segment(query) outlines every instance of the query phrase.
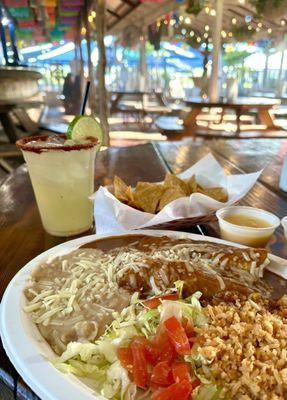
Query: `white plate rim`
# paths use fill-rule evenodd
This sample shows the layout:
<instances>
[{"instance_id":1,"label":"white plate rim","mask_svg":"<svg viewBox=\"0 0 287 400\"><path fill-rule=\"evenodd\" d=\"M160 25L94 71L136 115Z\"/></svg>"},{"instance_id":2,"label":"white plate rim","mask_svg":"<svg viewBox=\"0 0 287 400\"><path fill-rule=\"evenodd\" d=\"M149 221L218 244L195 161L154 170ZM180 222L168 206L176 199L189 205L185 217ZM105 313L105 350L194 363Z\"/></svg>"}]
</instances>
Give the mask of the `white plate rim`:
<instances>
[{"instance_id":1,"label":"white plate rim","mask_svg":"<svg viewBox=\"0 0 287 400\"><path fill-rule=\"evenodd\" d=\"M96 393L74 376L61 373L51 365L47 359L47 354L41 354L38 347L41 346L52 355L52 351L44 340L40 339L40 334L28 315L22 310L21 303L23 300L23 290L26 279L31 272L39 263L62 254L69 252L83 244L96 240L113 236L131 235L138 234L145 234L153 236L169 236L177 238L189 238L195 240L201 240L230 245L243 248L244 246L213 237L178 231L154 230L135 230L124 233L113 233L98 235L97 234L86 236L69 241L56 246L42 253L33 259L20 269L10 282L5 291L2 299L0 311L0 333L4 348L10 360L18 372L24 380L37 395L43 400L68 400L72 399L91 400L99 400L105 398ZM269 257L276 265L273 272L279 267L285 268L287 261L277 256L269 255ZM30 328L38 338L33 337L24 330L27 329L27 324L31 325ZM23 335L18 335L20 331Z\"/></svg>"}]
</instances>

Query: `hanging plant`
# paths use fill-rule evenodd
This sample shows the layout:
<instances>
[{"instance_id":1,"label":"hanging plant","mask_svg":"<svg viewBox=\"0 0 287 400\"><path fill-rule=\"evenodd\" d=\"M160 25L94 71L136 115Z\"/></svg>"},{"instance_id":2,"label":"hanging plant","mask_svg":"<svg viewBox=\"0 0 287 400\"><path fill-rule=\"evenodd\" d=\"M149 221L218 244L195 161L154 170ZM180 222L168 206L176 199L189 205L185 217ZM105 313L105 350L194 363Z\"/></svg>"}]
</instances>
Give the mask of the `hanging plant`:
<instances>
[{"instance_id":1,"label":"hanging plant","mask_svg":"<svg viewBox=\"0 0 287 400\"><path fill-rule=\"evenodd\" d=\"M158 51L160 48L160 43L162 35L162 22L161 22L159 27L156 22L148 26L148 36L149 42L153 45L155 50Z\"/></svg>"},{"instance_id":2,"label":"hanging plant","mask_svg":"<svg viewBox=\"0 0 287 400\"><path fill-rule=\"evenodd\" d=\"M286 0L250 0L250 3L255 7L257 15L260 17L263 16L268 17L268 19L274 19L279 18L285 15L286 14L287 8L287 4Z\"/></svg>"},{"instance_id":3,"label":"hanging plant","mask_svg":"<svg viewBox=\"0 0 287 400\"><path fill-rule=\"evenodd\" d=\"M187 3L186 13L195 15L196 16L199 14L204 7L204 0L188 0Z\"/></svg>"},{"instance_id":4,"label":"hanging plant","mask_svg":"<svg viewBox=\"0 0 287 400\"><path fill-rule=\"evenodd\" d=\"M195 36L191 37L189 37L186 39L186 43L190 46L195 49L199 49L201 46L203 42L202 41L200 42L197 41L197 37Z\"/></svg>"},{"instance_id":5,"label":"hanging plant","mask_svg":"<svg viewBox=\"0 0 287 400\"><path fill-rule=\"evenodd\" d=\"M232 28L232 33L234 38L239 41L247 41L251 39L255 32L255 30L253 29L249 30L245 24L241 25L237 25Z\"/></svg>"}]
</instances>

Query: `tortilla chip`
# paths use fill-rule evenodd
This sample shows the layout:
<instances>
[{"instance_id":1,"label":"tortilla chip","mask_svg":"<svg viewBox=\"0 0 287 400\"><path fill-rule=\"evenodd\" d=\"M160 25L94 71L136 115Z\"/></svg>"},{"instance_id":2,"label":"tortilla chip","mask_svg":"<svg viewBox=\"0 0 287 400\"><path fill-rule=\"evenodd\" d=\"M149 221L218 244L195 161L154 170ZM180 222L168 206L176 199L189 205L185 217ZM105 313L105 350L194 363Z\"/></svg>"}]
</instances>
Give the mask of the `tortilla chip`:
<instances>
[{"instance_id":1,"label":"tortilla chip","mask_svg":"<svg viewBox=\"0 0 287 400\"><path fill-rule=\"evenodd\" d=\"M116 198L121 201L126 202L128 201L128 198L126 193L128 188L128 187L126 184L120 177L116 176L115 175L113 184L114 186L114 193Z\"/></svg>"},{"instance_id":2,"label":"tortilla chip","mask_svg":"<svg viewBox=\"0 0 287 400\"><path fill-rule=\"evenodd\" d=\"M193 193L197 192L198 188L198 185L194 174L192 177L187 180L186 181L187 184L189 189L189 193L188 193L189 195Z\"/></svg>"},{"instance_id":3,"label":"tortilla chip","mask_svg":"<svg viewBox=\"0 0 287 400\"><path fill-rule=\"evenodd\" d=\"M210 188L200 189L199 192L220 202L225 202L228 200L228 196L226 192L223 188L219 187L214 187L216 188Z\"/></svg>"},{"instance_id":4,"label":"tortilla chip","mask_svg":"<svg viewBox=\"0 0 287 400\"><path fill-rule=\"evenodd\" d=\"M127 200L128 205L132 207L135 207L134 192L131 186L128 186L125 193Z\"/></svg>"},{"instance_id":5,"label":"tortilla chip","mask_svg":"<svg viewBox=\"0 0 287 400\"><path fill-rule=\"evenodd\" d=\"M175 200L182 197L186 197L186 193L182 190L179 188L171 187L167 187L161 197L158 208L158 211L162 210L165 206L174 200Z\"/></svg>"},{"instance_id":6,"label":"tortilla chip","mask_svg":"<svg viewBox=\"0 0 287 400\"><path fill-rule=\"evenodd\" d=\"M143 182L138 182L136 187L133 193L134 197L134 203L136 207L146 212L150 213L155 214L161 197L164 191L163 186L155 183Z\"/></svg>"},{"instance_id":7,"label":"tortilla chip","mask_svg":"<svg viewBox=\"0 0 287 400\"><path fill-rule=\"evenodd\" d=\"M184 195L189 195L189 188L187 183L183 180L179 178L175 175L170 173L167 173L165 177L164 183L164 187L172 187L180 190L184 192L186 194Z\"/></svg>"}]
</instances>

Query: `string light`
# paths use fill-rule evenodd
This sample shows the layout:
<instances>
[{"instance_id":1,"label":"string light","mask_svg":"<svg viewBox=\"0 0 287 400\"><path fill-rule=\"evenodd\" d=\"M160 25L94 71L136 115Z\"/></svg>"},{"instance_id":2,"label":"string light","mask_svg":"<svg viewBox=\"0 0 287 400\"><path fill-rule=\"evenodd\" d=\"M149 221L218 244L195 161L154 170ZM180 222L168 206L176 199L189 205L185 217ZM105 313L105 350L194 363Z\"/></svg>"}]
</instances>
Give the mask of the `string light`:
<instances>
[{"instance_id":1,"label":"string light","mask_svg":"<svg viewBox=\"0 0 287 400\"><path fill-rule=\"evenodd\" d=\"M260 28L258 26L256 29L256 32L259 32L260 30Z\"/></svg>"},{"instance_id":2,"label":"string light","mask_svg":"<svg viewBox=\"0 0 287 400\"><path fill-rule=\"evenodd\" d=\"M233 37L233 33L231 32L229 32L228 35L230 38Z\"/></svg>"},{"instance_id":3,"label":"string light","mask_svg":"<svg viewBox=\"0 0 287 400\"><path fill-rule=\"evenodd\" d=\"M228 37L227 36L226 32L223 30L221 32L221 36L224 38Z\"/></svg>"},{"instance_id":4,"label":"string light","mask_svg":"<svg viewBox=\"0 0 287 400\"><path fill-rule=\"evenodd\" d=\"M237 19L235 18L236 17L232 18L232 23L234 26L237 22Z\"/></svg>"},{"instance_id":5,"label":"string light","mask_svg":"<svg viewBox=\"0 0 287 400\"><path fill-rule=\"evenodd\" d=\"M247 15L245 18L245 22L247 23L251 22L252 18L250 15Z\"/></svg>"},{"instance_id":6,"label":"string light","mask_svg":"<svg viewBox=\"0 0 287 400\"><path fill-rule=\"evenodd\" d=\"M205 13L208 14L209 14L210 10L210 8L209 7L205 7Z\"/></svg>"},{"instance_id":7,"label":"string light","mask_svg":"<svg viewBox=\"0 0 287 400\"><path fill-rule=\"evenodd\" d=\"M167 25L168 23L168 21L166 20L164 20L164 24Z\"/></svg>"},{"instance_id":8,"label":"string light","mask_svg":"<svg viewBox=\"0 0 287 400\"><path fill-rule=\"evenodd\" d=\"M171 19L170 21L170 25L173 26L176 24L176 20L175 19Z\"/></svg>"},{"instance_id":9,"label":"string light","mask_svg":"<svg viewBox=\"0 0 287 400\"><path fill-rule=\"evenodd\" d=\"M259 29L260 28L262 28L262 23L260 21L258 24Z\"/></svg>"},{"instance_id":10,"label":"string light","mask_svg":"<svg viewBox=\"0 0 287 400\"><path fill-rule=\"evenodd\" d=\"M208 32L210 28L209 25L205 25L205 31Z\"/></svg>"},{"instance_id":11,"label":"string light","mask_svg":"<svg viewBox=\"0 0 287 400\"><path fill-rule=\"evenodd\" d=\"M82 27L81 32L82 35L85 35L86 33L86 28L84 27Z\"/></svg>"},{"instance_id":12,"label":"string light","mask_svg":"<svg viewBox=\"0 0 287 400\"><path fill-rule=\"evenodd\" d=\"M94 11L92 11L91 14L94 19L96 16L96 12Z\"/></svg>"},{"instance_id":13,"label":"string light","mask_svg":"<svg viewBox=\"0 0 287 400\"><path fill-rule=\"evenodd\" d=\"M252 26L250 25L248 25L248 30L252 30Z\"/></svg>"},{"instance_id":14,"label":"string light","mask_svg":"<svg viewBox=\"0 0 287 400\"><path fill-rule=\"evenodd\" d=\"M185 23L188 24L192 23L191 22L191 19L188 17L185 18Z\"/></svg>"},{"instance_id":15,"label":"string light","mask_svg":"<svg viewBox=\"0 0 287 400\"><path fill-rule=\"evenodd\" d=\"M267 29L268 34L271 34L272 32L272 28L268 28L268 31Z\"/></svg>"},{"instance_id":16,"label":"string light","mask_svg":"<svg viewBox=\"0 0 287 400\"><path fill-rule=\"evenodd\" d=\"M212 9L210 12L211 17L212 16L216 16L216 12L215 9Z\"/></svg>"},{"instance_id":17,"label":"string light","mask_svg":"<svg viewBox=\"0 0 287 400\"><path fill-rule=\"evenodd\" d=\"M245 0L239 0L237 1L241 4L245 4Z\"/></svg>"},{"instance_id":18,"label":"string light","mask_svg":"<svg viewBox=\"0 0 287 400\"><path fill-rule=\"evenodd\" d=\"M90 15L88 16L88 20L91 24L93 22L93 18L92 15Z\"/></svg>"},{"instance_id":19,"label":"string light","mask_svg":"<svg viewBox=\"0 0 287 400\"><path fill-rule=\"evenodd\" d=\"M201 38L200 37L196 37L198 38L196 39L199 44L201 42Z\"/></svg>"},{"instance_id":20,"label":"string light","mask_svg":"<svg viewBox=\"0 0 287 400\"><path fill-rule=\"evenodd\" d=\"M183 16L181 16L183 15L179 16L179 20L182 22L183 20Z\"/></svg>"},{"instance_id":21,"label":"string light","mask_svg":"<svg viewBox=\"0 0 287 400\"><path fill-rule=\"evenodd\" d=\"M206 31L203 36L205 37L203 38L208 38L208 33Z\"/></svg>"},{"instance_id":22,"label":"string light","mask_svg":"<svg viewBox=\"0 0 287 400\"><path fill-rule=\"evenodd\" d=\"M285 26L286 25L286 21L282 19L280 22L281 26Z\"/></svg>"},{"instance_id":23,"label":"string light","mask_svg":"<svg viewBox=\"0 0 287 400\"><path fill-rule=\"evenodd\" d=\"M182 35L185 35L187 33L186 29L182 29L181 31Z\"/></svg>"},{"instance_id":24,"label":"string light","mask_svg":"<svg viewBox=\"0 0 287 400\"><path fill-rule=\"evenodd\" d=\"M190 35L192 38L195 34L194 31L190 31Z\"/></svg>"}]
</instances>

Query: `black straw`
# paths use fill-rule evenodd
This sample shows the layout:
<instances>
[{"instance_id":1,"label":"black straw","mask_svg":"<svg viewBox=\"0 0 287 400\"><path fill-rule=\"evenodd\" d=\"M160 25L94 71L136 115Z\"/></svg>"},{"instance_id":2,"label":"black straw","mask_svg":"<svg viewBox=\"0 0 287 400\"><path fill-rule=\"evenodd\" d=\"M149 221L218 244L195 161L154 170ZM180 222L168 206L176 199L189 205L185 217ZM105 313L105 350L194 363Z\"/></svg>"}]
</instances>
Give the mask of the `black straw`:
<instances>
[{"instance_id":1,"label":"black straw","mask_svg":"<svg viewBox=\"0 0 287 400\"><path fill-rule=\"evenodd\" d=\"M81 107L81 115L84 115L87 101L88 99L90 85L90 81L88 81L87 80L86 85L84 96Z\"/></svg>"}]
</instances>

